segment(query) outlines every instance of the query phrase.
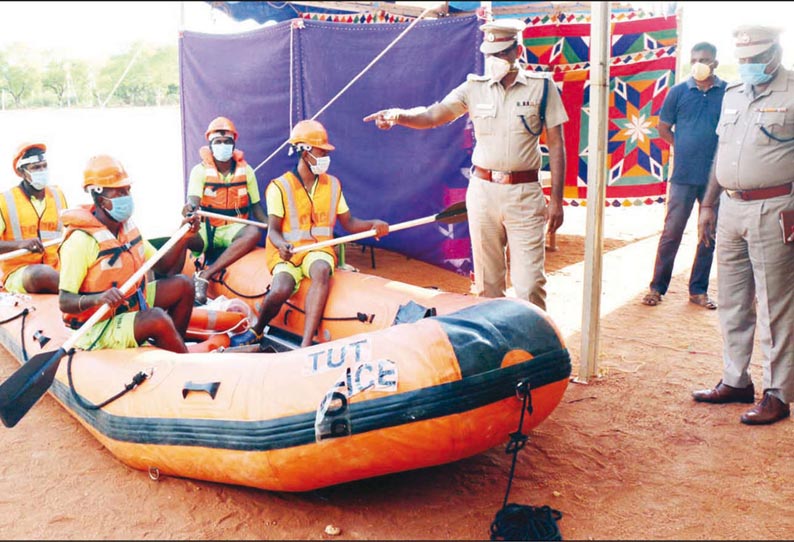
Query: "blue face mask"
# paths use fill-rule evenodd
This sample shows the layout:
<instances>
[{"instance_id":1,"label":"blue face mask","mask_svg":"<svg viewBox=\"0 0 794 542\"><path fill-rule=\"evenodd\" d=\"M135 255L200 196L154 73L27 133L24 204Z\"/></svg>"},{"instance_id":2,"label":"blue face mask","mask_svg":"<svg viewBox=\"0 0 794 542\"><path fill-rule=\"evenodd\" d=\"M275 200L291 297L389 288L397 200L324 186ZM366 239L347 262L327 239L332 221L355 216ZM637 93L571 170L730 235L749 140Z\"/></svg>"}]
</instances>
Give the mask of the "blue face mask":
<instances>
[{"instance_id":1,"label":"blue face mask","mask_svg":"<svg viewBox=\"0 0 794 542\"><path fill-rule=\"evenodd\" d=\"M756 85L762 85L770 81L775 73L770 74L764 73L769 63L747 63L745 64L739 64L739 77L743 83L755 86Z\"/></svg>"},{"instance_id":2,"label":"blue face mask","mask_svg":"<svg viewBox=\"0 0 794 542\"><path fill-rule=\"evenodd\" d=\"M42 190L48 184L49 178L49 173L48 169L47 169L30 172L30 177L29 184L36 190Z\"/></svg>"},{"instance_id":3,"label":"blue face mask","mask_svg":"<svg viewBox=\"0 0 794 542\"><path fill-rule=\"evenodd\" d=\"M112 203L112 209L106 211L115 221L123 223L127 221L132 215L134 208L134 204L132 196L122 196L110 199Z\"/></svg>"},{"instance_id":4,"label":"blue face mask","mask_svg":"<svg viewBox=\"0 0 794 542\"><path fill-rule=\"evenodd\" d=\"M232 144L212 144L211 147L212 152L215 159L221 162L225 162L230 160L232 156L234 145Z\"/></svg>"}]
</instances>

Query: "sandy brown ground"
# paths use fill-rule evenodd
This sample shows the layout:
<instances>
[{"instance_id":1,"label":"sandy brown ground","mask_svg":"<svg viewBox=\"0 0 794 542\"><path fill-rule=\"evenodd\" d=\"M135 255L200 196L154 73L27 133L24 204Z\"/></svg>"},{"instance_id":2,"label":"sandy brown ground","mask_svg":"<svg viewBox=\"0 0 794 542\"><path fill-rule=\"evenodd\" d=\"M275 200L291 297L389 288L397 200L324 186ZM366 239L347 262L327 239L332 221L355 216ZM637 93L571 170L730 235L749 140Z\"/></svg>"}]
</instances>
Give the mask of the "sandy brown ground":
<instances>
[{"instance_id":1,"label":"sandy brown ground","mask_svg":"<svg viewBox=\"0 0 794 542\"><path fill-rule=\"evenodd\" d=\"M587 384L571 383L557 410L531 434L528 446L520 452L510 502L552 506L565 514L558 524L565 539L790 539L794 537L793 462L794 425L789 419L769 427L746 427L738 421L746 405L709 406L692 403L690 390L715 384L721 373L721 343L716 314L687 303L685 276L678 275L661 306L650 309L638 303L641 295L603 319L600 366L603 375ZM323 531L329 523L341 528L340 539L488 539L490 525L503 500L511 461L501 447L454 464L357 482L302 494L279 493L166 477L157 481L120 463L48 395L13 429L0 428L0 539L330 539ZM469 280L378 250L375 270L370 269L369 254L349 248L347 261L363 271L421 285L468 292ZM547 253L549 272L583 259L583 237L559 235L559 251ZM6 354L0 360L0 377L5 378L19 366ZM566 342L578 371L580 337L574 334ZM760 367L756 361L752 371L760 387ZM606 251L623 243L606 240Z\"/></svg>"}]
</instances>

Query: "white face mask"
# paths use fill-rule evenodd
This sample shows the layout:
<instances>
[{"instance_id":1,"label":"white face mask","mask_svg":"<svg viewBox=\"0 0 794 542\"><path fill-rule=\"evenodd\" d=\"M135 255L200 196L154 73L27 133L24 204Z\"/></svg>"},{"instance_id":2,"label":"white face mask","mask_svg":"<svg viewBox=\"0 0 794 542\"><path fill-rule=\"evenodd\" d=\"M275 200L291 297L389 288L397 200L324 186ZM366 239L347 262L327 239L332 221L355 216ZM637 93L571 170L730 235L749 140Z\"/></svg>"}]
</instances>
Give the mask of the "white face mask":
<instances>
[{"instance_id":1,"label":"white face mask","mask_svg":"<svg viewBox=\"0 0 794 542\"><path fill-rule=\"evenodd\" d=\"M219 143L211 144L211 148L214 158L220 162L225 162L230 160L232 156L234 147L234 144Z\"/></svg>"},{"instance_id":2,"label":"white face mask","mask_svg":"<svg viewBox=\"0 0 794 542\"><path fill-rule=\"evenodd\" d=\"M329 168L331 160L330 156L318 157L315 156L309 152L309 154L315 159L316 163L312 164L307 161L307 165L308 164L312 173L316 175L320 175L326 173Z\"/></svg>"},{"instance_id":3,"label":"white face mask","mask_svg":"<svg viewBox=\"0 0 794 542\"><path fill-rule=\"evenodd\" d=\"M511 68L511 63L501 58L493 56L487 56L485 60L485 74L489 76L492 81L500 81L507 75Z\"/></svg>"},{"instance_id":4,"label":"white face mask","mask_svg":"<svg viewBox=\"0 0 794 542\"><path fill-rule=\"evenodd\" d=\"M42 190L48 184L49 178L49 172L47 168L43 170L29 172L31 179L27 182L36 190Z\"/></svg>"}]
</instances>

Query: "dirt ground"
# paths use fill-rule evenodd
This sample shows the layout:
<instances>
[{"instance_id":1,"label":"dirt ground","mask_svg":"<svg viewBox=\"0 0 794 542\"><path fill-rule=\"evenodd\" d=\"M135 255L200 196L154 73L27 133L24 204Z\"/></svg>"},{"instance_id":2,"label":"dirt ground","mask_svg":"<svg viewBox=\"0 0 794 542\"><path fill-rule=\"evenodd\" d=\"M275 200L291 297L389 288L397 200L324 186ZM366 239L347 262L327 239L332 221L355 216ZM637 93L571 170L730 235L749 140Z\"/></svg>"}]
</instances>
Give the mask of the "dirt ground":
<instances>
[{"instance_id":1,"label":"dirt ground","mask_svg":"<svg viewBox=\"0 0 794 542\"><path fill-rule=\"evenodd\" d=\"M791 446L794 441L794 424L788 420L766 427L747 427L738 422L747 405L700 405L690 399L691 390L715 385L721 374L721 343L716 313L687 303L686 276L676 275L662 305L652 308L639 304L640 295L602 319L601 377L584 384L571 382L557 410L530 434L529 445L520 452L509 502L556 508L564 514L558 525L564 539L789 539L794 536ZM324 531L329 524L342 529L336 539L488 539L490 524L503 501L511 460L501 447L453 464L357 482L300 494L272 492L166 477L157 481L120 463L48 395L14 429L0 429L0 539L332 539ZM371 269L369 255L354 247L347 250L347 261L364 272L451 291L468 292L469 280L390 253L376 251L376 269ZM549 273L583 259L583 237L558 234L559 251L546 254ZM579 334L566 338L576 373L579 365ZM18 364L3 352L0 377L7 378ZM605 240L605 251L620 247L624 242ZM760 365L755 360L752 372L760 389Z\"/></svg>"}]
</instances>

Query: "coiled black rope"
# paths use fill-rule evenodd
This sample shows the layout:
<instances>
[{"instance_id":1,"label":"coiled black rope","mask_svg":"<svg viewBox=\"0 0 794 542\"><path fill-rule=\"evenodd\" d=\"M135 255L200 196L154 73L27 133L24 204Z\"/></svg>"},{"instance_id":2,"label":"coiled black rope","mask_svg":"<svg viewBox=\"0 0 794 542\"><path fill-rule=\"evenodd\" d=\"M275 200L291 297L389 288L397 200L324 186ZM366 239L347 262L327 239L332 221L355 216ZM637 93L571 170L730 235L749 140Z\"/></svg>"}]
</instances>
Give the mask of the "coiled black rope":
<instances>
[{"instance_id":1,"label":"coiled black rope","mask_svg":"<svg viewBox=\"0 0 794 542\"><path fill-rule=\"evenodd\" d=\"M533 413L529 379L524 379L517 384L516 393L522 397L522 409L517 431L510 434L510 439L506 447L506 453L513 454L507 487L502 508L498 511L490 527L490 540L532 541L537 540L563 540L556 521L562 518L562 513L547 506L537 507L512 503L508 505L508 499L514 476L518 453L526 444L529 438L522 432L525 412Z\"/></svg>"}]
</instances>

